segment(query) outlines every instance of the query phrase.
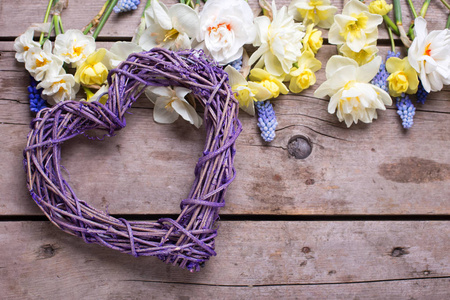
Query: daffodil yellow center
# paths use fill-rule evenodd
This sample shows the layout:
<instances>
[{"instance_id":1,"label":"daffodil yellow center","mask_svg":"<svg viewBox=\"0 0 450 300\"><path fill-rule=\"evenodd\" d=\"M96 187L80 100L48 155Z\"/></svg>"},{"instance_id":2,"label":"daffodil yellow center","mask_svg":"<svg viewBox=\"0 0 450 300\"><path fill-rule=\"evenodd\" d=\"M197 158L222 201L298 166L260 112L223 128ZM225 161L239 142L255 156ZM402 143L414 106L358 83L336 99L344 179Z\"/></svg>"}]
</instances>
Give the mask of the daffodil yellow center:
<instances>
[{"instance_id":1,"label":"daffodil yellow center","mask_svg":"<svg viewBox=\"0 0 450 300\"><path fill-rule=\"evenodd\" d=\"M352 81L349 81L345 84L344 89L347 90L348 90L353 87L353 86L356 81L354 80L350 80Z\"/></svg>"},{"instance_id":2,"label":"daffodil yellow center","mask_svg":"<svg viewBox=\"0 0 450 300\"><path fill-rule=\"evenodd\" d=\"M271 92L273 98L275 98L279 96L280 90L279 86L274 82L267 79L262 81L261 80L260 84Z\"/></svg>"},{"instance_id":3,"label":"daffodil yellow center","mask_svg":"<svg viewBox=\"0 0 450 300\"><path fill-rule=\"evenodd\" d=\"M409 84L407 75L402 71L398 71L393 73L388 77L389 87L390 91L394 91L396 95L406 92L408 90Z\"/></svg>"},{"instance_id":4,"label":"daffodil yellow center","mask_svg":"<svg viewBox=\"0 0 450 300\"><path fill-rule=\"evenodd\" d=\"M172 29L168 31L167 31L165 35L165 37L163 41L165 42L169 40L173 40L177 38L179 34L179 33L176 29Z\"/></svg>"},{"instance_id":5,"label":"daffodil yellow center","mask_svg":"<svg viewBox=\"0 0 450 300\"><path fill-rule=\"evenodd\" d=\"M54 84L58 84L60 85L58 91L58 93L65 93L66 91L65 86L64 88L64 84L67 82L63 79L59 81L54 83Z\"/></svg>"},{"instance_id":6,"label":"daffodil yellow center","mask_svg":"<svg viewBox=\"0 0 450 300\"><path fill-rule=\"evenodd\" d=\"M177 99L177 97L172 97L169 102L165 105L165 109L170 110L168 111L173 111L174 109L172 105L172 103L176 101Z\"/></svg>"},{"instance_id":7,"label":"daffodil yellow center","mask_svg":"<svg viewBox=\"0 0 450 300\"><path fill-rule=\"evenodd\" d=\"M80 56L83 52L84 50L84 46L77 46L79 47L74 46L73 48L73 52L74 56Z\"/></svg>"},{"instance_id":8,"label":"daffodil yellow center","mask_svg":"<svg viewBox=\"0 0 450 300\"><path fill-rule=\"evenodd\" d=\"M309 69L304 69L302 73L296 78L296 82L299 87L304 90L305 89L309 87L314 80L315 82L315 76L313 72Z\"/></svg>"},{"instance_id":9,"label":"daffodil yellow center","mask_svg":"<svg viewBox=\"0 0 450 300\"><path fill-rule=\"evenodd\" d=\"M345 38L350 39L352 42L355 38L360 40L361 36L361 30L365 29L367 25L368 19L368 17L363 13L357 14L352 12L351 17L352 17L357 20L355 20L349 21L346 25L344 30L340 34Z\"/></svg>"},{"instance_id":10,"label":"daffodil yellow center","mask_svg":"<svg viewBox=\"0 0 450 300\"><path fill-rule=\"evenodd\" d=\"M50 61L44 58L42 58L42 61L38 59L36 59L36 67L38 67L39 68L44 66L50 62Z\"/></svg>"},{"instance_id":11,"label":"daffodil yellow center","mask_svg":"<svg viewBox=\"0 0 450 300\"><path fill-rule=\"evenodd\" d=\"M29 49L29 47L27 46L25 46L23 47L24 51L28 51Z\"/></svg>"}]
</instances>

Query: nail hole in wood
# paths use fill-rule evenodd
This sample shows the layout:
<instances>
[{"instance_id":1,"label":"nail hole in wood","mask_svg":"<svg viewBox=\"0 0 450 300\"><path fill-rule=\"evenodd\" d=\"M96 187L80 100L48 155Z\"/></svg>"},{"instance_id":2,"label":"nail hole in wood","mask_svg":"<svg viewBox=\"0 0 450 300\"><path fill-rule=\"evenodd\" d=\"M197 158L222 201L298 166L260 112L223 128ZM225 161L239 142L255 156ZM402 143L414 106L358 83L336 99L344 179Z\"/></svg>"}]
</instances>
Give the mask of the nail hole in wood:
<instances>
[{"instance_id":1,"label":"nail hole in wood","mask_svg":"<svg viewBox=\"0 0 450 300\"><path fill-rule=\"evenodd\" d=\"M301 135L298 135L291 138L288 143L287 148L289 155L294 157L297 159L304 159L308 157L311 153L312 151L312 145L310 139L306 137Z\"/></svg>"}]
</instances>

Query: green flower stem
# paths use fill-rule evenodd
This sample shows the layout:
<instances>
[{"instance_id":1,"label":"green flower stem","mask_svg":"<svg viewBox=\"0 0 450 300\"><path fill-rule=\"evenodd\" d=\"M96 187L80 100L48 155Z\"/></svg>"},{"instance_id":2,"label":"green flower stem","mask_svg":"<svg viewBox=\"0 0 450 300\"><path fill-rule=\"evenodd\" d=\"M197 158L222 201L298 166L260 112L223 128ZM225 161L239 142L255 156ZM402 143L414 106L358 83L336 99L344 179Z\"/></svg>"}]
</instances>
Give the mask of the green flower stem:
<instances>
[{"instance_id":1,"label":"green flower stem","mask_svg":"<svg viewBox=\"0 0 450 300\"><path fill-rule=\"evenodd\" d=\"M414 18L417 18L418 16L416 11L412 2L412 0L407 0L408 3L413 14Z\"/></svg>"},{"instance_id":2,"label":"green flower stem","mask_svg":"<svg viewBox=\"0 0 450 300\"><path fill-rule=\"evenodd\" d=\"M45 15L44 19L44 23L48 22L48 19L50 14L51 8L53 5L54 0L49 0L49 1ZM44 33L42 32L40 36L39 43L42 45L44 41ZM50 32L51 34L51 31Z\"/></svg>"},{"instance_id":3,"label":"green flower stem","mask_svg":"<svg viewBox=\"0 0 450 300\"><path fill-rule=\"evenodd\" d=\"M425 18L426 13L431 0L425 0L425 1L419 13L421 17Z\"/></svg>"},{"instance_id":4,"label":"green flower stem","mask_svg":"<svg viewBox=\"0 0 450 300\"><path fill-rule=\"evenodd\" d=\"M383 18L388 28L390 27L392 30L396 35L400 35L398 28L394 22L390 19L388 15L383 15Z\"/></svg>"},{"instance_id":5,"label":"green flower stem","mask_svg":"<svg viewBox=\"0 0 450 300\"><path fill-rule=\"evenodd\" d=\"M151 0L147 0L146 4L142 13L142 14L141 18L145 18L145 14L146 10L150 7L151 3Z\"/></svg>"},{"instance_id":6,"label":"green flower stem","mask_svg":"<svg viewBox=\"0 0 450 300\"><path fill-rule=\"evenodd\" d=\"M64 33L64 28L63 27L62 20L61 16L58 16L59 22L59 26L62 33Z\"/></svg>"},{"instance_id":7,"label":"green flower stem","mask_svg":"<svg viewBox=\"0 0 450 300\"><path fill-rule=\"evenodd\" d=\"M447 9L449 9L450 11L450 6L445 0L441 0L441 1L444 5L445 7L446 5Z\"/></svg>"},{"instance_id":8,"label":"green flower stem","mask_svg":"<svg viewBox=\"0 0 450 300\"><path fill-rule=\"evenodd\" d=\"M109 4L109 2L112 0L107 0L99 12L90 22L83 30L84 35L88 34L94 25L94 24L98 24L100 18L101 18Z\"/></svg>"},{"instance_id":9,"label":"green flower stem","mask_svg":"<svg viewBox=\"0 0 450 300\"><path fill-rule=\"evenodd\" d=\"M112 12L114 7L117 4L118 0L112 0L109 6L105 12L99 24L95 30L93 36L94 39L96 39L101 31L103 27L108 19Z\"/></svg>"},{"instance_id":10,"label":"green flower stem","mask_svg":"<svg viewBox=\"0 0 450 300\"><path fill-rule=\"evenodd\" d=\"M388 25L387 28L391 44L392 50L392 52L395 52L395 42L393 37L392 30Z\"/></svg>"},{"instance_id":11,"label":"green flower stem","mask_svg":"<svg viewBox=\"0 0 450 300\"><path fill-rule=\"evenodd\" d=\"M402 14L400 0L393 0L394 11L395 21L397 25L402 25Z\"/></svg>"},{"instance_id":12,"label":"green flower stem","mask_svg":"<svg viewBox=\"0 0 450 300\"><path fill-rule=\"evenodd\" d=\"M52 21L54 25L55 31L55 35L59 35L61 33L60 30L58 18L59 17L56 13L55 15L53 15Z\"/></svg>"},{"instance_id":13,"label":"green flower stem","mask_svg":"<svg viewBox=\"0 0 450 300\"><path fill-rule=\"evenodd\" d=\"M447 20L446 27L447 29L450 28L450 14Z\"/></svg>"}]
</instances>

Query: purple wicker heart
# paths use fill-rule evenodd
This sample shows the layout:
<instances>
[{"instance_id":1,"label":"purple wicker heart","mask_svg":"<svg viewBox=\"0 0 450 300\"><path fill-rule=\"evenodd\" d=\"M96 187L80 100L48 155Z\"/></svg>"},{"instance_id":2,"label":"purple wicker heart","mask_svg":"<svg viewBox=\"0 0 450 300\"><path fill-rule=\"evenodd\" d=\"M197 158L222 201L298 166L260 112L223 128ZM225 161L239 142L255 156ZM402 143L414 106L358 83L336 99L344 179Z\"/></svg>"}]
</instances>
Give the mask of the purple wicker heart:
<instances>
[{"instance_id":1,"label":"purple wicker heart","mask_svg":"<svg viewBox=\"0 0 450 300\"><path fill-rule=\"evenodd\" d=\"M62 102L52 108L41 111L33 121L24 153L28 188L34 200L50 220L63 231L82 237L87 243L97 243L119 251L137 256L155 256L168 263L177 264L192 271L198 271L203 263L215 254L214 240L217 234L214 224L218 217L219 208L224 206L224 197L227 187L235 177L235 170L233 166L235 151L235 142L242 128L238 116L238 105L227 82L227 74L218 66L207 59L201 51L174 52L163 49L153 49L152 51L133 54L117 69L111 71L108 81L110 85L108 102L104 105L97 102L87 102L71 101ZM177 219L162 218L155 222L146 221L136 222L115 218L90 206L84 201L77 198L73 190L61 174L61 143L92 129L106 130L109 136L125 126L124 114L142 93L147 86L181 86L192 90L195 97L204 107L204 124L206 128L206 142L203 153L195 168L195 179L189 196L181 202L181 213Z\"/></svg>"}]
</instances>

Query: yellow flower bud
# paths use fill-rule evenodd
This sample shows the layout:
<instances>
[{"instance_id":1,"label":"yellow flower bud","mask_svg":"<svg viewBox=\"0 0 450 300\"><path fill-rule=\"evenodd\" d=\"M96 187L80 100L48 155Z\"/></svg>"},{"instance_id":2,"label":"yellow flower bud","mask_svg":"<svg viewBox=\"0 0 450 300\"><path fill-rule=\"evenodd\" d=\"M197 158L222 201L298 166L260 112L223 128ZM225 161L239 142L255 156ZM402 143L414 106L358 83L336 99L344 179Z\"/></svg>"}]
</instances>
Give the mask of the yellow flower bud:
<instances>
[{"instance_id":1,"label":"yellow flower bud","mask_svg":"<svg viewBox=\"0 0 450 300\"><path fill-rule=\"evenodd\" d=\"M385 0L374 0L376 1L372 1L369 5L369 11L370 13L382 15L382 16L387 14L392 10L393 6L392 4L387 4Z\"/></svg>"},{"instance_id":2,"label":"yellow flower bud","mask_svg":"<svg viewBox=\"0 0 450 300\"><path fill-rule=\"evenodd\" d=\"M108 70L106 66L101 62L105 56L106 50L102 48L97 51L91 54L77 69L75 76L75 80L79 83L86 85L102 85L106 81L108 74Z\"/></svg>"},{"instance_id":3,"label":"yellow flower bud","mask_svg":"<svg viewBox=\"0 0 450 300\"><path fill-rule=\"evenodd\" d=\"M283 94L287 94L288 90L282 82L284 78L279 78L262 69L258 68L253 68L250 73L250 79L261 85L265 88L273 95L269 98L274 98L278 97L280 93Z\"/></svg>"},{"instance_id":4,"label":"yellow flower bud","mask_svg":"<svg viewBox=\"0 0 450 300\"><path fill-rule=\"evenodd\" d=\"M307 26L307 27L305 35L302 41L303 45L303 51L312 51L313 53L317 53L317 51L321 48L323 43L322 32L317 30L318 29L313 29L313 24L311 24Z\"/></svg>"},{"instance_id":5,"label":"yellow flower bud","mask_svg":"<svg viewBox=\"0 0 450 300\"><path fill-rule=\"evenodd\" d=\"M273 81L267 79L260 82L259 83L268 90L269 90L272 95L272 98L274 98L278 97L280 93L280 89L278 85Z\"/></svg>"},{"instance_id":6,"label":"yellow flower bud","mask_svg":"<svg viewBox=\"0 0 450 300\"><path fill-rule=\"evenodd\" d=\"M389 76L387 80L389 84L389 89L391 92L392 90L395 95L399 95L407 91L409 86L408 81L408 79L406 75L403 71L398 71L394 73L393 73Z\"/></svg>"},{"instance_id":7,"label":"yellow flower bud","mask_svg":"<svg viewBox=\"0 0 450 300\"><path fill-rule=\"evenodd\" d=\"M302 71L298 76L292 77L290 82L289 89L294 93L298 93L308 88L312 85L314 85L316 81L316 77L314 73L308 68L307 68L302 70Z\"/></svg>"}]
</instances>

